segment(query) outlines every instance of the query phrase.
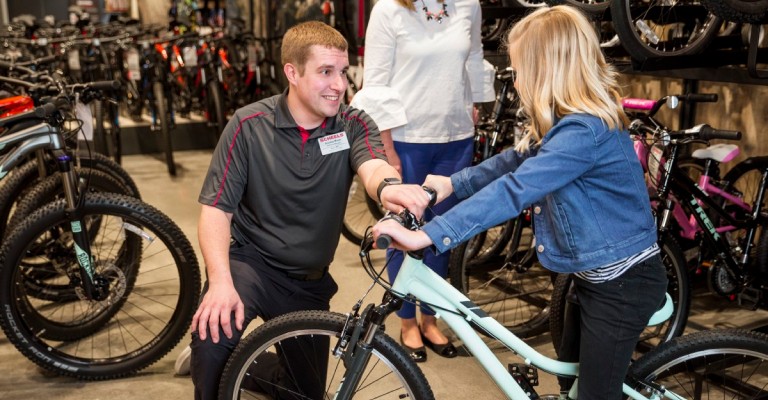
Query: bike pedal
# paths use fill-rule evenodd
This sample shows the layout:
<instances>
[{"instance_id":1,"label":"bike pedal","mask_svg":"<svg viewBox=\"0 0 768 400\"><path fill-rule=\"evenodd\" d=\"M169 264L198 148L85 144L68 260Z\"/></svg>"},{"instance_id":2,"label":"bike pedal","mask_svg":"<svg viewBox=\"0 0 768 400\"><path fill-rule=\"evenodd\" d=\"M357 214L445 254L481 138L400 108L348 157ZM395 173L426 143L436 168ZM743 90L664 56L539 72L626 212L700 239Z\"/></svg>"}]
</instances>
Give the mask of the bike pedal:
<instances>
[{"instance_id":1,"label":"bike pedal","mask_svg":"<svg viewBox=\"0 0 768 400\"><path fill-rule=\"evenodd\" d=\"M741 307L752 310L752 311L756 310L761 302L762 298L762 292L761 290L749 287L744 287L737 297L737 304Z\"/></svg>"},{"instance_id":2,"label":"bike pedal","mask_svg":"<svg viewBox=\"0 0 768 400\"><path fill-rule=\"evenodd\" d=\"M537 386L539 384L538 377L538 372L536 368L522 363L510 363L508 366L508 370L510 374L525 392L530 399L540 399L539 395L533 390L533 386Z\"/></svg>"}]
</instances>

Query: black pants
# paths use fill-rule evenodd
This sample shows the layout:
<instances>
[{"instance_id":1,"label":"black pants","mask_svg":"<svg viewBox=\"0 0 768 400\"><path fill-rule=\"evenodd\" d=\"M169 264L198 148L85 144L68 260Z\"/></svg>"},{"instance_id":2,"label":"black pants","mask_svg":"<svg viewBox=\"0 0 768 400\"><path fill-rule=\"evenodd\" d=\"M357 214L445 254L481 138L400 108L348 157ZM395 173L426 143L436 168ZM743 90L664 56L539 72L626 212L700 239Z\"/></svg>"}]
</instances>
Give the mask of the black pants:
<instances>
[{"instance_id":1,"label":"black pants","mask_svg":"<svg viewBox=\"0 0 768 400\"><path fill-rule=\"evenodd\" d=\"M566 318L563 341L559 352L561 361L580 361L579 374L578 399L594 399L618 400L622 398L622 385L629 367L632 355L640 335L647 325L650 318L663 302L667 286L667 278L665 268L659 256L656 255L633 267L620 276L610 281L602 283L590 283L577 277L573 278L579 307L569 307L570 313ZM561 379L561 386L568 387L570 382Z\"/></svg>"},{"instance_id":2,"label":"black pants","mask_svg":"<svg viewBox=\"0 0 768 400\"><path fill-rule=\"evenodd\" d=\"M236 290L244 304L245 314L244 329L256 316L267 320L289 312L303 310L329 310L330 300L339 288L329 273L315 281L303 281L290 278L280 271L265 265L258 255L251 254L249 258L239 257L248 261L230 260L231 273ZM234 328L234 312L232 316L233 335L230 340L219 327L219 342L214 344L209 333L205 341L201 341L196 331L192 333L190 370L195 389L195 400L213 400L217 398L218 386L223 369L230 355L241 338L242 332ZM207 281L203 288L203 295L207 292L208 286ZM321 356L327 358L327 353Z\"/></svg>"}]
</instances>

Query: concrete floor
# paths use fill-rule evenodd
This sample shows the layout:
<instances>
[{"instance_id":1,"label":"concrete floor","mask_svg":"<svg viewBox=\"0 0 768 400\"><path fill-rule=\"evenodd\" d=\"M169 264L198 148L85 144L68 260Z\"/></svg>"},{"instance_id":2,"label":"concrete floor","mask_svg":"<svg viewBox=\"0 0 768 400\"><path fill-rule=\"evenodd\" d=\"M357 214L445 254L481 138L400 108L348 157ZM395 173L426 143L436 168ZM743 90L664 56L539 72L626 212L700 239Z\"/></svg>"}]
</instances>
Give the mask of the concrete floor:
<instances>
[{"instance_id":1,"label":"concrete floor","mask_svg":"<svg viewBox=\"0 0 768 400\"><path fill-rule=\"evenodd\" d=\"M88 382L47 374L18 353L1 332L0 335L0 399L87 399L91 400L110 399L192 399L192 384L189 376L173 376L173 366L177 355L187 343L187 338L163 359L133 377L110 381ZM175 153L179 176L172 178L167 175L165 165L160 159L145 155L125 157L124 165L137 182L144 200L165 212L179 225L195 246L201 265L202 260L197 243L196 229L199 206L196 200L210 157L210 151L187 151ZM430 351L428 362L421 365L438 399L466 399L480 400L504 398L500 392L475 362L468 362L468 356L445 360ZM751 327L768 325L768 313L761 311L743 311L705 294L696 298L689 323L689 331L715 327ZM331 271L341 289L332 302L332 310L346 313L369 286L370 279L361 268L356 247L342 238ZM554 354L548 333L527 341L549 356ZM555 379L541 373L538 394L556 393ZM499 350L499 357L505 362L521 362L509 352ZM373 303L381 298L382 290L376 287L367 299ZM387 326L387 332L395 338L398 326L394 319Z\"/></svg>"}]
</instances>

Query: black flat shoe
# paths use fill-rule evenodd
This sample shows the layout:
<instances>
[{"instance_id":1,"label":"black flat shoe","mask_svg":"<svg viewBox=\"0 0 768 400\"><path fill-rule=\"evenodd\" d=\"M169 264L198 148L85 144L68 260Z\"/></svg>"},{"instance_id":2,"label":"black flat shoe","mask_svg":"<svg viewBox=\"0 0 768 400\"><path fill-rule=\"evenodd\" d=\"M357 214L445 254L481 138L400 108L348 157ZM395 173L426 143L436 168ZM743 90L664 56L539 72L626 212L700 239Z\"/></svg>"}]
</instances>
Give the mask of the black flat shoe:
<instances>
[{"instance_id":1,"label":"black flat shoe","mask_svg":"<svg viewBox=\"0 0 768 400\"><path fill-rule=\"evenodd\" d=\"M423 343L432 350L439 355L446 358L455 358L458 354L457 350L455 347L450 341L445 344L434 344L422 333L421 335Z\"/></svg>"},{"instance_id":2,"label":"black flat shoe","mask_svg":"<svg viewBox=\"0 0 768 400\"><path fill-rule=\"evenodd\" d=\"M409 356L414 362L419 363L427 361L427 355L426 350L424 346L417 348L412 348L404 344L401 334L400 339L400 343L402 347L406 350Z\"/></svg>"}]
</instances>

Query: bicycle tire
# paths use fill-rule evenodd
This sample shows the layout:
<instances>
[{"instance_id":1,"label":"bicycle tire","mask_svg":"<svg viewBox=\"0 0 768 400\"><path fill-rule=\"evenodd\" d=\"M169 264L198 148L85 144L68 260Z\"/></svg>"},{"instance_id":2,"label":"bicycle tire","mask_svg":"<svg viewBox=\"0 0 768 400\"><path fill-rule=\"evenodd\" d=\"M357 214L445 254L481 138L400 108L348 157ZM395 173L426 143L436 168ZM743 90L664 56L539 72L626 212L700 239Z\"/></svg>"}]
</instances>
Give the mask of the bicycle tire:
<instances>
[{"instance_id":1,"label":"bicycle tire","mask_svg":"<svg viewBox=\"0 0 768 400\"><path fill-rule=\"evenodd\" d=\"M172 139L170 129L170 118L167 100L162 82L154 82L152 85L154 105L157 119L160 126L161 142L161 149L165 156L165 161L167 165L168 173L172 176L176 176L177 171L174 161L173 154Z\"/></svg>"},{"instance_id":2,"label":"bicycle tire","mask_svg":"<svg viewBox=\"0 0 768 400\"><path fill-rule=\"evenodd\" d=\"M122 160L122 153L121 130L119 122L119 108L117 104L109 102L107 105L107 114L110 120L110 129L107 136L107 146L108 154L117 164L121 164Z\"/></svg>"},{"instance_id":3,"label":"bicycle tire","mask_svg":"<svg viewBox=\"0 0 768 400\"><path fill-rule=\"evenodd\" d=\"M660 342L666 342L682 334L686 326L690 308L690 285L686 262L678 245L672 238L667 238L660 242L661 258L667 270L667 275L669 280L667 292L672 296L674 310L668 321L654 327L648 327L641 335L637 350L641 352L645 352L654 347ZM555 351L559 353L563 335L565 318L572 303L568 302L568 293L573 279L571 274L559 274L555 281L550 306L550 313L549 326Z\"/></svg>"},{"instance_id":4,"label":"bicycle tire","mask_svg":"<svg viewBox=\"0 0 768 400\"><path fill-rule=\"evenodd\" d=\"M768 21L768 0L701 0L702 4L713 13L727 21L751 24L760 24Z\"/></svg>"},{"instance_id":5,"label":"bicycle tire","mask_svg":"<svg viewBox=\"0 0 768 400\"><path fill-rule=\"evenodd\" d=\"M350 187L347 205L345 211L341 232L344 238L357 245L361 243L366 230L373 225L384 216L384 212L377 202L368 195L358 176L355 176Z\"/></svg>"},{"instance_id":6,"label":"bicycle tire","mask_svg":"<svg viewBox=\"0 0 768 400\"><path fill-rule=\"evenodd\" d=\"M217 143L225 127L226 123L224 104L223 104L221 87L217 81L209 81L207 84L206 96L208 103L207 116L210 125L214 131L214 136Z\"/></svg>"},{"instance_id":7,"label":"bicycle tire","mask_svg":"<svg viewBox=\"0 0 768 400\"><path fill-rule=\"evenodd\" d=\"M499 257L504 251L512 236L515 223L515 218L479 234L468 240L467 244L465 257L467 257L470 263L481 264L488 262L495 258Z\"/></svg>"},{"instance_id":8,"label":"bicycle tire","mask_svg":"<svg viewBox=\"0 0 768 400\"><path fill-rule=\"evenodd\" d=\"M269 320L255 330L239 343L230 357L223 371L219 388L219 399L240 399L245 392L250 381L249 371L252 366L269 358L276 359L276 347L296 345L296 338L305 337L308 344L313 346L318 345L318 337L328 338L331 346L335 345L345 326L346 316L336 313L320 311L301 311L291 313ZM374 335L371 357L363 374L363 382L356 388L353 398L358 399L433 399L434 395L423 373L407 354L404 349L381 330ZM337 358L328 350L329 360L328 373L320 373L321 377L326 383L321 385L327 390L323 398L332 398L339 386L336 380L344 378L335 374L339 370L346 370L344 356ZM272 380L278 380L283 388L292 388L298 392L301 388L286 374L281 374L279 369ZM319 379L305 374L298 378L304 386ZM270 393L276 384L262 380L262 389ZM282 370L292 370L287 357L280 357ZM310 398L295 392L295 398ZM304 356L300 363L306 363ZM307 350L303 355L311 354ZM261 367L262 372L268 367ZM326 345L320 341L320 346ZM335 367L329 365L335 362Z\"/></svg>"},{"instance_id":9,"label":"bicycle tire","mask_svg":"<svg viewBox=\"0 0 768 400\"><path fill-rule=\"evenodd\" d=\"M13 169L11 173L7 178L3 179L3 183L0 187L0 238L5 236L8 224L18 202L23 199L26 192L33 187L34 183L40 181L40 168L36 160L32 160ZM97 153L93 153L85 157L78 157L77 163L84 169L91 169L105 172L122 183L129 190L128 194L133 197L140 198L139 190L135 182L124 168L104 155ZM47 175L55 172L56 168L53 160L46 159L45 171Z\"/></svg>"},{"instance_id":10,"label":"bicycle tire","mask_svg":"<svg viewBox=\"0 0 768 400\"><path fill-rule=\"evenodd\" d=\"M588 14L601 15L607 11L610 5L612 0L545 0L545 2L548 6L567 5L577 8Z\"/></svg>"},{"instance_id":11,"label":"bicycle tire","mask_svg":"<svg viewBox=\"0 0 768 400\"><path fill-rule=\"evenodd\" d=\"M671 340L650 351L631 365L629 377L642 381L650 382L682 397L699 399L722 398L765 398L768 393L765 382L768 377L768 336L759 332L733 329L700 331ZM634 383L635 388L640 389L645 385Z\"/></svg>"},{"instance_id":12,"label":"bicycle tire","mask_svg":"<svg viewBox=\"0 0 768 400\"><path fill-rule=\"evenodd\" d=\"M108 155L109 153L107 147L107 135L105 127L105 112L103 104L104 100L95 100L92 104L92 111L94 120L93 131L93 142L95 151L102 154Z\"/></svg>"},{"instance_id":13,"label":"bicycle tire","mask_svg":"<svg viewBox=\"0 0 768 400\"><path fill-rule=\"evenodd\" d=\"M94 220L98 222L99 232L90 231L92 255L95 273L109 284L110 296L102 302L85 300L60 303L43 301L27 295L20 266L31 245L46 240L64 271L77 270L77 263L66 233L70 231L70 214L63 199L49 204L34 213L4 241L0 254L0 307L4 310L0 325L10 342L26 357L43 368L64 375L88 380L111 379L133 374L162 358L185 336L197 304L200 290L200 271L192 245L178 226L159 210L135 198L109 193L87 193L83 198L80 210L88 227ZM60 274L59 279L68 280L70 275ZM143 259L131 259L138 253Z\"/></svg>"},{"instance_id":14,"label":"bicycle tire","mask_svg":"<svg viewBox=\"0 0 768 400\"><path fill-rule=\"evenodd\" d=\"M552 273L533 260L517 269L503 260L490 261L482 264L474 263L466 257L466 242L452 250L449 261L449 280L452 285L467 296L475 304L519 337L524 338L532 337L547 331L550 311L549 305L553 286Z\"/></svg>"},{"instance_id":15,"label":"bicycle tire","mask_svg":"<svg viewBox=\"0 0 768 400\"><path fill-rule=\"evenodd\" d=\"M644 61L650 58L671 57L696 54L704 50L718 33L723 20L708 11L702 6L698 6L693 0L682 0L669 3L662 0L613 0L610 9L613 25L626 51L636 60ZM653 32L653 34L646 34L642 31ZM689 7L683 11L679 12L684 7Z\"/></svg>"}]
</instances>

